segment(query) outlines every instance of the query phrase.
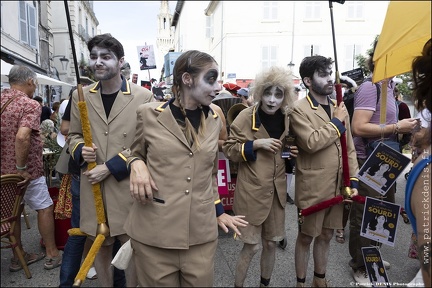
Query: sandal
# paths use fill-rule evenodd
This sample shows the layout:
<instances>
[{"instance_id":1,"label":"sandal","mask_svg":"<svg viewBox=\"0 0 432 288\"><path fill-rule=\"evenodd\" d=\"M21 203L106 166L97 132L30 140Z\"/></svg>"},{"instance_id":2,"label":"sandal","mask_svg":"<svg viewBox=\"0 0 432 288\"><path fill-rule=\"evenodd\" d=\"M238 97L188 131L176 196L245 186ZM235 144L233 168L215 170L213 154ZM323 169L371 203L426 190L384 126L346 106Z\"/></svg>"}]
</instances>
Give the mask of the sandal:
<instances>
[{"instance_id":1,"label":"sandal","mask_svg":"<svg viewBox=\"0 0 432 288\"><path fill-rule=\"evenodd\" d=\"M62 263L62 252L59 251L59 252L58 256L50 258L46 257L45 258L44 269L49 270L59 267Z\"/></svg>"},{"instance_id":2,"label":"sandal","mask_svg":"<svg viewBox=\"0 0 432 288\"><path fill-rule=\"evenodd\" d=\"M337 242L342 244L345 243L344 230L345 229L337 229L336 232L336 240Z\"/></svg>"},{"instance_id":3,"label":"sandal","mask_svg":"<svg viewBox=\"0 0 432 288\"><path fill-rule=\"evenodd\" d=\"M34 253L29 253L25 252L23 256L27 264L27 266L36 262L39 261L45 257L44 253L42 253L42 252L38 254ZM13 258L15 257L11 258L11 263L9 267L9 271L12 272L16 272L22 270L23 268L18 258Z\"/></svg>"}]
</instances>

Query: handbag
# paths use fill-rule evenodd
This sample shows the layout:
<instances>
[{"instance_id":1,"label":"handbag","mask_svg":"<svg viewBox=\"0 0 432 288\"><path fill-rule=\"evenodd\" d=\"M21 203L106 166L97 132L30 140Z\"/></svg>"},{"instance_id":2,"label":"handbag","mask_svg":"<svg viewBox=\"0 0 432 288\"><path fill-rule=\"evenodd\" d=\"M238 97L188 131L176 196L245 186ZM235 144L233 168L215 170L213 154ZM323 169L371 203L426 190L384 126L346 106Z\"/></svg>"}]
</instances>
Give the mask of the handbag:
<instances>
[{"instance_id":1,"label":"handbag","mask_svg":"<svg viewBox=\"0 0 432 288\"><path fill-rule=\"evenodd\" d=\"M68 165L70 157L70 155L68 152L68 144L66 143L63 148L57 161L55 168L56 171L61 174L67 174L68 172Z\"/></svg>"},{"instance_id":2,"label":"handbag","mask_svg":"<svg viewBox=\"0 0 432 288\"><path fill-rule=\"evenodd\" d=\"M122 245L116 254L114 258L111 263L114 266L118 269L123 270L125 270L128 266L131 259L133 250L131 246L130 239Z\"/></svg>"},{"instance_id":3,"label":"handbag","mask_svg":"<svg viewBox=\"0 0 432 288\"><path fill-rule=\"evenodd\" d=\"M418 253L417 242L417 238L415 234L416 233L412 233L411 238L410 245L409 243L408 256L409 258L418 259Z\"/></svg>"}]
</instances>

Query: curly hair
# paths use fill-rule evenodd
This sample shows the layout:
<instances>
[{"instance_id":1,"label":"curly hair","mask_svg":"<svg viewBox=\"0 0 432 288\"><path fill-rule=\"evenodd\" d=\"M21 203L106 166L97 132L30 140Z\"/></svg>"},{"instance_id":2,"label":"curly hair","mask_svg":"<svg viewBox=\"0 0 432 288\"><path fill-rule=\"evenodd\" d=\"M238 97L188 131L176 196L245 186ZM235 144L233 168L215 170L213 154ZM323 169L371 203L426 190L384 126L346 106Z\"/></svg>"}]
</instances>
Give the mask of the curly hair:
<instances>
[{"instance_id":1,"label":"curly hair","mask_svg":"<svg viewBox=\"0 0 432 288\"><path fill-rule=\"evenodd\" d=\"M425 44L422 51L421 55L413 59L412 66L413 80L414 84L413 88L416 101L416 107L419 112L425 108L432 112L431 105L431 100L432 96L431 89L431 60L432 62L431 56L432 52L431 39L429 39Z\"/></svg>"},{"instance_id":2,"label":"curly hair","mask_svg":"<svg viewBox=\"0 0 432 288\"><path fill-rule=\"evenodd\" d=\"M282 102L281 111L285 114L289 114L292 110L293 105L295 97L296 96L294 92L295 87L293 82L292 75L291 71L285 68L277 66L272 66L257 75L253 84L250 90L250 94L253 95L253 99L257 102L260 103L265 90L271 87L277 86L283 90L285 96Z\"/></svg>"}]
</instances>

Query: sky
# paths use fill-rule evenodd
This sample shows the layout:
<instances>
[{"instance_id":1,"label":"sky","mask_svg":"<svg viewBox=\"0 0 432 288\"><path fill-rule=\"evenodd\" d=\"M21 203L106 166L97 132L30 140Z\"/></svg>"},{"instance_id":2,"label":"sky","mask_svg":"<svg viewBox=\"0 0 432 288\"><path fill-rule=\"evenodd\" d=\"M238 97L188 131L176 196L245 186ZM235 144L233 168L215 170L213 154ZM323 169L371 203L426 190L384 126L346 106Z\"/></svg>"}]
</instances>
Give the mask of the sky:
<instances>
[{"instance_id":1,"label":"sky","mask_svg":"<svg viewBox=\"0 0 432 288\"><path fill-rule=\"evenodd\" d=\"M159 55L156 45L157 31L157 18L160 8L160 1L93 1L95 15L99 22L98 29L101 33L110 33L122 43L125 53L125 60L131 65L131 74L138 73L138 81L143 80L148 80L150 71L150 78L159 79L163 65L163 59L164 55ZM146 70L139 70L140 65L137 50L137 46L147 45L152 45L155 52L156 64L156 69ZM174 12L177 1L169 1L169 8L172 15Z\"/></svg>"}]
</instances>

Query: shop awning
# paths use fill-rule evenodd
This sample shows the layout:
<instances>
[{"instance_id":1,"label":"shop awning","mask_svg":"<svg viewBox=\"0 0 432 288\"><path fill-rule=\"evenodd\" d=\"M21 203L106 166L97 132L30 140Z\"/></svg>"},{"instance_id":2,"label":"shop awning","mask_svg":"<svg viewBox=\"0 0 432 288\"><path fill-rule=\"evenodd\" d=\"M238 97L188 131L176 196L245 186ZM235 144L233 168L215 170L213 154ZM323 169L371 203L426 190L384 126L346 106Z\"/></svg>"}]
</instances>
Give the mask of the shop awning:
<instances>
[{"instance_id":1,"label":"shop awning","mask_svg":"<svg viewBox=\"0 0 432 288\"><path fill-rule=\"evenodd\" d=\"M58 86L56 85L69 86L71 87L75 85L73 85L44 75L37 73L36 72L37 76L38 82L41 85L49 85ZM13 65L10 64L2 60L1 61L1 82L8 83L9 81L8 76L9 72Z\"/></svg>"}]
</instances>

